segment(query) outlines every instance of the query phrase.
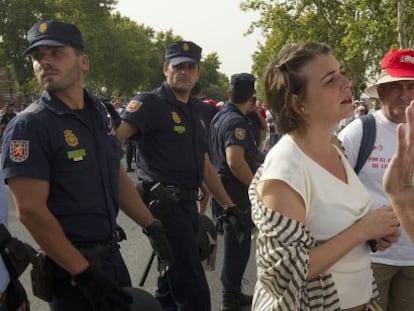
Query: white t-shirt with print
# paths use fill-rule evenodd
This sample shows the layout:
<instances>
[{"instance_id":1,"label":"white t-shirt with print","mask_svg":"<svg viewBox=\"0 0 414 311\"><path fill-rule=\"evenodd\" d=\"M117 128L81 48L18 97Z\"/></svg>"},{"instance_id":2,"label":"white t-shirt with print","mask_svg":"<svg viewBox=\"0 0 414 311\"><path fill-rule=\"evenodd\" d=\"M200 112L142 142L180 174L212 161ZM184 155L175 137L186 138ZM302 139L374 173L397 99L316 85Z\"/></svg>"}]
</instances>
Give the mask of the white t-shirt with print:
<instances>
[{"instance_id":1,"label":"white t-shirt with print","mask_svg":"<svg viewBox=\"0 0 414 311\"><path fill-rule=\"evenodd\" d=\"M374 207L379 207L383 205L390 205L388 198L383 190L383 176L388 164L396 149L397 142L397 138L396 134L397 124L390 121L386 118L381 110L377 110L373 115L376 122L376 139L374 149L359 173L359 177L362 183L366 186L374 201ZM401 266L414 266L414 246L405 231L401 227L401 234L399 241L386 250L372 253L372 262L390 265ZM356 120L343 129L338 135L339 138L342 142L345 149L345 153L352 168L356 164L362 137L362 121Z\"/></svg>"}]
</instances>

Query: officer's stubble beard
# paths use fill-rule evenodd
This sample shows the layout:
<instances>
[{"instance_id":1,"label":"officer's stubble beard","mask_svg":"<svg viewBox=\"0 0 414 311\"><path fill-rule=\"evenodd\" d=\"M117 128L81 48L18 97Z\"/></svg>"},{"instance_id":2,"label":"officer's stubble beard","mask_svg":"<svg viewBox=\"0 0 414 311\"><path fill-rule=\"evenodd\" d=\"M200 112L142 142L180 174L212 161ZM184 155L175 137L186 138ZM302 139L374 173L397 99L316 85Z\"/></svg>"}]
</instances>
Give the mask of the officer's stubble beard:
<instances>
[{"instance_id":1,"label":"officer's stubble beard","mask_svg":"<svg viewBox=\"0 0 414 311\"><path fill-rule=\"evenodd\" d=\"M200 75L200 67L198 63L197 65L197 70L198 76L196 80L192 81L191 85L186 86L182 83L182 87L178 86L178 82L176 80L178 76L179 75L175 76L174 75L170 76L166 75L166 80L168 85L171 89L175 95L177 99L183 102L187 103L190 97L192 89L199 79ZM168 70L173 70L172 65L168 62L164 64L164 73Z\"/></svg>"},{"instance_id":2,"label":"officer's stubble beard","mask_svg":"<svg viewBox=\"0 0 414 311\"><path fill-rule=\"evenodd\" d=\"M61 76L56 80L52 77L48 77L44 80L42 80L41 73L36 75L37 80L39 84L43 87L43 89L51 93L63 91L75 84L81 82L81 85L83 85L84 75L87 70L89 66L89 61L86 55L79 51L75 51L77 58L75 58L73 66L70 67L62 74L62 71L53 67L49 65L47 69L55 71L61 74ZM86 58L81 60L80 61L79 57L86 56ZM87 66L82 69L82 65ZM82 64L78 63L81 61Z\"/></svg>"}]
</instances>

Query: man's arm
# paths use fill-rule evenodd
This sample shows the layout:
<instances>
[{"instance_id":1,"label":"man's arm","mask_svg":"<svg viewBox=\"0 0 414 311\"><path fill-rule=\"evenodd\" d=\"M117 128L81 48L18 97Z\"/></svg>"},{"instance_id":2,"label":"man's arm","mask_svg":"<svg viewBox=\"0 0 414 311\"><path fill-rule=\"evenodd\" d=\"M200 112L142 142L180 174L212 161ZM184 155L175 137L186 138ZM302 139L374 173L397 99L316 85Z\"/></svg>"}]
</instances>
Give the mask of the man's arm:
<instances>
[{"instance_id":1,"label":"man's arm","mask_svg":"<svg viewBox=\"0 0 414 311\"><path fill-rule=\"evenodd\" d=\"M218 203L222 206L235 206L231 199L226 192L222 183L217 173L211 163L208 155L206 152L204 163L204 181L206 185L210 192Z\"/></svg>"},{"instance_id":2,"label":"man's arm","mask_svg":"<svg viewBox=\"0 0 414 311\"><path fill-rule=\"evenodd\" d=\"M119 175L119 202L121 210L128 216L138 224L144 228L143 232L147 235L154 251L158 259L158 271L162 276L168 270L171 264L173 256L171 247L163 227L160 221L153 218L151 213L144 204L139 194L123 168L121 167Z\"/></svg>"},{"instance_id":3,"label":"man's arm","mask_svg":"<svg viewBox=\"0 0 414 311\"><path fill-rule=\"evenodd\" d=\"M49 194L49 182L42 180L23 177L8 178L8 184L13 196L20 220L27 229L44 252L55 262L72 275L76 275L82 272L89 266L88 262L66 237L59 223L52 213L48 210L46 202Z\"/></svg>"},{"instance_id":4,"label":"man's arm","mask_svg":"<svg viewBox=\"0 0 414 311\"><path fill-rule=\"evenodd\" d=\"M125 121L121 121L121 123L117 129L116 131L118 139L119 139L121 143L122 143L127 139L134 135L138 130L136 127L129 123Z\"/></svg>"},{"instance_id":5,"label":"man's arm","mask_svg":"<svg viewBox=\"0 0 414 311\"><path fill-rule=\"evenodd\" d=\"M246 185L250 185L253 175L249 166L244 157L245 152L243 147L236 145L230 145L225 149L226 155L226 161L231 171L236 178L240 181Z\"/></svg>"}]
</instances>

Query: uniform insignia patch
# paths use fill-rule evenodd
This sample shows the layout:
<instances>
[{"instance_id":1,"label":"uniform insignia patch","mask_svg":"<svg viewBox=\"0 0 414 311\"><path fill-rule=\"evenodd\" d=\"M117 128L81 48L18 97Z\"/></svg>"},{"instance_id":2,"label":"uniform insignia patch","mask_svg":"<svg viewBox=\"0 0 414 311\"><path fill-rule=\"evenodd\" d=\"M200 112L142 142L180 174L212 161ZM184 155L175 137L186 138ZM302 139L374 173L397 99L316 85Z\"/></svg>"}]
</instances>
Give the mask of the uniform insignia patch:
<instances>
[{"instance_id":1,"label":"uniform insignia patch","mask_svg":"<svg viewBox=\"0 0 414 311\"><path fill-rule=\"evenodd\" d=\"M86 152L85 149L80 149L76 150L72 150L67 152L67 154L68 158L74 161L79 161L84 160L82 159L86 156Z\"/></svg>"},{"instance_id":2,"label":"uniform insignia patch","mask_svg":"<svg viewBox=\"0 0 414 311\"><path fill-rule=\"evenodd\" d=\"M174 126L174 131L178 133L178 134L182 134L184 133L186 129L185 126L180 125L182 126L176 125L178 126Z\"/></svg>"},{"instance_id":3,"label":"uniform insignia patch","mask_svg":"<svg viewBox=\"0 0 414 311\"><path fill-rule=\"evenodd\" d=\"M17 163L25 161L28 158L29 154L29 141L25 140L12 140L10 146L10 158L12 161Z\"/></svg>"},{"instance_id":4,"label":"uniform insignia patch","mask_svg":"<svg viewBox=\"0 0 414 311\"><path fill-rule=\"evenodd\" d=\"M79 144L78 139L75 134L74 134L72 130L65 130L64 133L64 137L67 144L71 147L75 147Z\"/></svg>"},{"instance_id":5,"label":"uniform insignia patch","mask_svg":"<svg viewBox=\"0 0 414 311\"><path fill-rule=\"evenodd\" d=\"M243 140L245 137L245 133L246 135L245 129L241 128L236 128L235 131L235 137L239 140Z\"/></svg>"},{"instance_id":6,"label":"uniform insignia patch","mask_svg":"<svg viewBox=\"0 0 414 311\"><path fill-rule=\"evenodd\" d=\"M141 106L142 104L142 102L135 100L131 100L128 104L126 108L127 111L132 113L133 112L137 111Z\"/></svg>"},{"instance_id":7,"label":"uniform insignia patch","mask_svg":"<svg viewBox=\"0 0 414 311\"><path fill-rule=\"evenodd\" d=\"M180 124L181 122L181 118L178 113L174 111L174 112L171 113L173 121L177 124Z\"/></svg>"},{"instance_id":8,"label":"uniform insignia patch","mask_svg":"<svg viewBox=\"0 0 414 311\"><path fill-rule=\"evenodd\" d=\"M188 43L183 43L182 48L182 50L186 52L189 51L190 47L189 47Z\"/></svg>"},{"instance_id":9,"label":"uniform insignia patch","mask_svg":"<svg viewBox=\"0 0 414 311\"><path fill-rule=\"evenodd\" d=\"M45 23L40 23L39 28L38 26L38 31L41 33L45 33L47 30L47 24Z\"/></svg>"}]
</instances>

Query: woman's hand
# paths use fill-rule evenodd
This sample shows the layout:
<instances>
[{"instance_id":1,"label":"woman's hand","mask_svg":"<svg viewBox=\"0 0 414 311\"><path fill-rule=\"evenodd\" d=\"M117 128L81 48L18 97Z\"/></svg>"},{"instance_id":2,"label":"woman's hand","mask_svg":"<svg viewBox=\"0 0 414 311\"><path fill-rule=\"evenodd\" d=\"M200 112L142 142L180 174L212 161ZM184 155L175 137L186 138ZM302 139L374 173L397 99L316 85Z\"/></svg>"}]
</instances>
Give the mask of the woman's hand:
<instances>
[{"instance_id":1,"label":"woman's hand","mask_svg":"<svg viewBox=\"0 0 414 311\"><path fill-rule=\"evenodd\" d=\"M371 211L356 223L362 235L363 239L368 240L378 240L385 237L391 237L399 235L399 221L396 215L391 206L385 206L385 205Z\"/></svg>"}]
</instances>

